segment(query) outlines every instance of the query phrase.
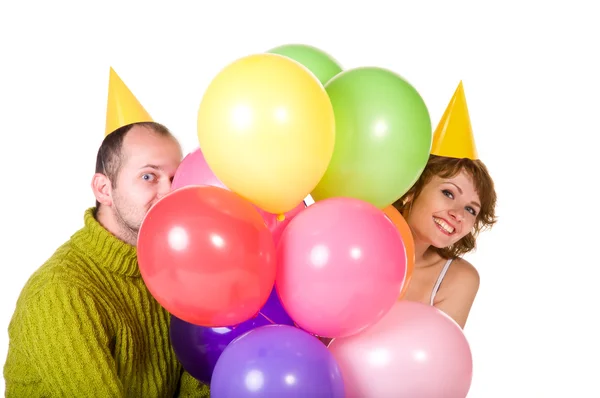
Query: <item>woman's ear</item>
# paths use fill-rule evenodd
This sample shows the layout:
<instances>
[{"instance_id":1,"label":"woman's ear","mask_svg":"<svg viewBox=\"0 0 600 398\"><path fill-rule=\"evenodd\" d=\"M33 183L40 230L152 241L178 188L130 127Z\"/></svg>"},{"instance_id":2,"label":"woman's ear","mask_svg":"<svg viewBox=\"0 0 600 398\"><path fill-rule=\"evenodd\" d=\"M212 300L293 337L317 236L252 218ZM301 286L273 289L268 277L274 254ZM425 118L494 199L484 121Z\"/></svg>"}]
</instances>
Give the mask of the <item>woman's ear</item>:
<instances>
[{"instance_id":1,"label":"woman's ear","mask_svg":"<svg viewBox=\"0 0 600 398\"><path fill-rule=\"evenodd\" d=\"M112 206L112 185L108 177L100 173L95 173L92 179L91 186L95 197L97 201L101 204L108 206Z\"/></svg>"},{"instance_id":2,"label":"woman's ear","mask_svg":"<svg viewBox=\"0 0 600 398\"><path fill-rule=\"evenodd\" d=\"M414 196L414 192L410 192L403 197L401 203L402 208L401 215L406 219L408 216L412 207L413 200Z\"/></svg>"},{"instance_id":3,"label":"woman's ear","mask_svg":"<svg viewBox=\"0 0 600 398\"><path fill-rule=\"evenodd\" d=\"M407 207L408 206L412 203L414 196L414 192L409 192L403 199L403 207Z\"/></svg>"}]
</instances>

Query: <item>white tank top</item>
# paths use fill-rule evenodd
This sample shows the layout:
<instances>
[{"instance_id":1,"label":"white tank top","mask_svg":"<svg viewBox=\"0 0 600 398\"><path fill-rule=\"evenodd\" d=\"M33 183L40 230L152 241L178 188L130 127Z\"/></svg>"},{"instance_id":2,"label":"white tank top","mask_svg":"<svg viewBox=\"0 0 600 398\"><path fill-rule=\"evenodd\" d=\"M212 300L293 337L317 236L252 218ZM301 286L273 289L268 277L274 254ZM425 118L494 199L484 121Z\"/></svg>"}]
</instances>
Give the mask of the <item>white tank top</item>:
<instances>
[{"instance_id":1,"label":"white tank top","mask_svg":"<svg viewBox=\"0 0 600 398\"><path fill-rule=\"evenodd\" d=\"M441 272L440 273L432 291L430 301L430 305L433 306L435 297L444 278L449 267L453 260L454 259L449 259L445 264Z\"/></svg>"}]
</instances>

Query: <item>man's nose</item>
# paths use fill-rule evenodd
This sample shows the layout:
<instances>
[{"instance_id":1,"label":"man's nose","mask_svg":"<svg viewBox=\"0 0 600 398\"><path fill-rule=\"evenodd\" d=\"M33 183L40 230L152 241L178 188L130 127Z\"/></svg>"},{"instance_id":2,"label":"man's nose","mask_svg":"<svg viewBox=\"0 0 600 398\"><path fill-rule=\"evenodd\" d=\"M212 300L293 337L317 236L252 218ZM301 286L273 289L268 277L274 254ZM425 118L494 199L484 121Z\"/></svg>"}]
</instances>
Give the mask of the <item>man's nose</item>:
<instances>
[{"instance_id":1,"label":"man's nose","mask_svg":"<svg viewBox=\"0 0 600 398\"><path fill-rule=\"evenodd\" d=\"M163 180L160 184L157 194L157 198L160 199L171 191L171 183L170 179Z\"/></svg>"}]
</instances>

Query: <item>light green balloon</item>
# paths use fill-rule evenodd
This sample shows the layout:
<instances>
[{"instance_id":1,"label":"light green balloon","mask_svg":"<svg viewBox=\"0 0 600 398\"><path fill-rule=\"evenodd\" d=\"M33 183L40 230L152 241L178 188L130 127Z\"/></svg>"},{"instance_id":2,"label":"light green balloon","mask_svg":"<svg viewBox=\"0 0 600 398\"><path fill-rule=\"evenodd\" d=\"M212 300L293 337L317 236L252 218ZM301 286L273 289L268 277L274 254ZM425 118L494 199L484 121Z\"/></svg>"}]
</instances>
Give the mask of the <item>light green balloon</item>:
<instances>
[{"instance_id":1,"label":"light green balloon","mask_svg":"<svg viewBox=\"0 0 600 398\"><path fill-rule=\"evenodd\" d=\"M311 71L324 86L331 78L342 72L342 67L333 57L321 50L312 46L301 44L287 44L272 49L266 52L276 54L288 57L301 64Z\"/></svg>"},{"instance_id":2,"label":"light green balloon","mask_svg":"<svg viewBox=\"0 0 600 398\"><path fill-rule=\"evenodd\" d=\"M311 194L315 201L333 197L345 196L364 200L382 209L399 199L417 181L428 161L432 142L432 128L429 112L422 98L415 88L400 76L386 69L375 67L362 67L342 72L327 83L325 87L334 108L336 127L336 140L332 159L324 176Z\"/></svg>"}]
</instances>

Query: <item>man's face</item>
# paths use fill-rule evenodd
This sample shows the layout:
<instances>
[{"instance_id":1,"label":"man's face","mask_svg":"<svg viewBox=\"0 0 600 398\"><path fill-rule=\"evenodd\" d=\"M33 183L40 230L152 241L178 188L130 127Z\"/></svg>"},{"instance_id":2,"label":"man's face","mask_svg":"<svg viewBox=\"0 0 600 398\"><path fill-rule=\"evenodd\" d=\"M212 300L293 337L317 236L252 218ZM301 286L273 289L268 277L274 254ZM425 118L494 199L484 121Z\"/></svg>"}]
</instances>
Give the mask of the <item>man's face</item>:
<instances>
[{"instance_id":1,"label":"man's face","mask_svg":"<svg viewBox=\"0 0 600 398\"><path fill-rule=\"evenodd\" d=\"M117 220L126 231L123 231L136 237L143 220L148 211L159 199L170 191L171 182L182 157L181 149L175 138L162 136L149 129L139 126L134 126L125 137L123 141L121 167L112 190L112 207Z\"/></svg>"}]
</instances>

